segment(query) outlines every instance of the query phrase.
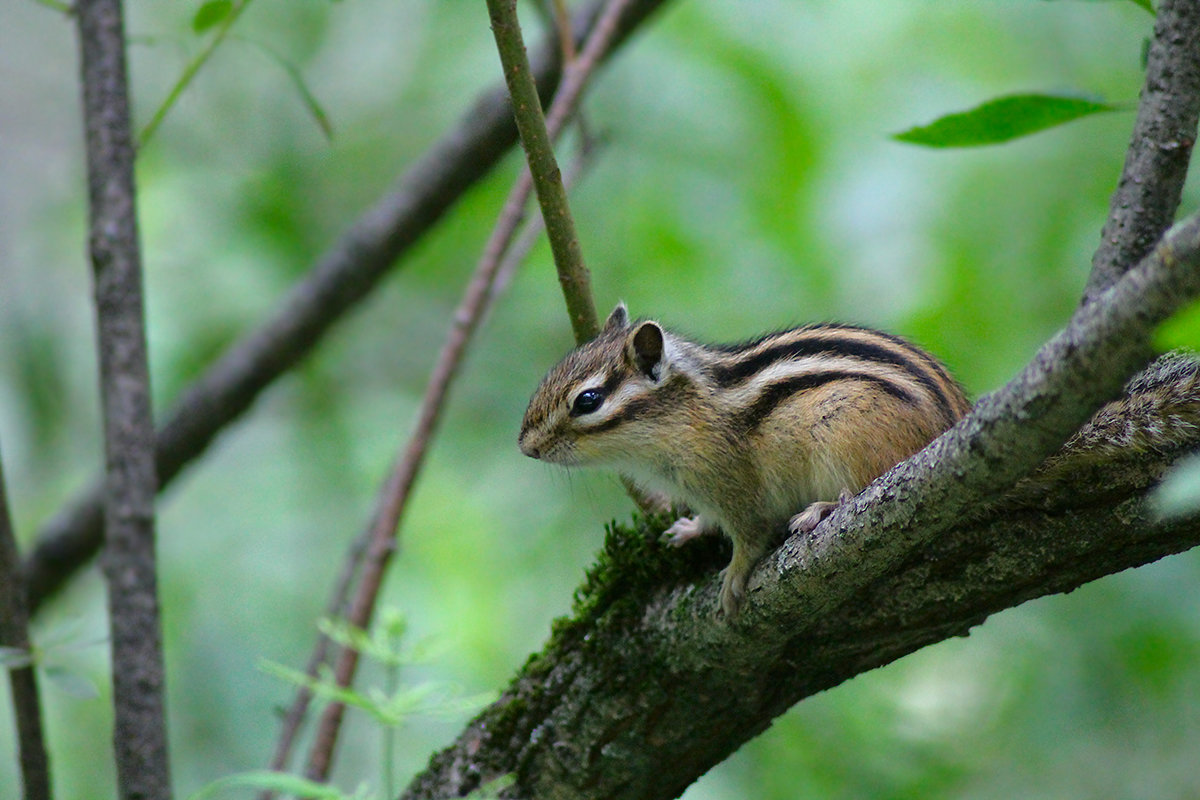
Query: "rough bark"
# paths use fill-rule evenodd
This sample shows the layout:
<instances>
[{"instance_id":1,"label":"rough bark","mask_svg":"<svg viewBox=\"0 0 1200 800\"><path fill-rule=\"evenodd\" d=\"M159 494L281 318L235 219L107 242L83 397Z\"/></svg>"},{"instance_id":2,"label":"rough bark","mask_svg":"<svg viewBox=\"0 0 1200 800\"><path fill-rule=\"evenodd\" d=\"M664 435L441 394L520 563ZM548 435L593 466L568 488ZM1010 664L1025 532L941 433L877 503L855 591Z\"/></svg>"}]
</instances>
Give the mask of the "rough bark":
<instances>
[{"instance_id":1,"label":"rough bark","mask_svg":"<svg viewBox=\"0 0 1200 800\"><path fill-rule=\"evenodd\" d=\"M154 502L157 486L142 294L141 263L138 234L121 0L82 0L75 6L79 28L89 199L89 242L97 317L97 342L105 439L104 548L102 560L107 586L112 652L114 719L113 737L119 792L127 800L166 800L170 795L164 699L165 681L156 580Z\"/></svg>"},{"instance_id":2,"label":"rough bark","mask_svg":"<svg viewBox=\"0 0 1200 800\"><path fill-rule=\"evenodd\" d=\"M1147 55L1146 72L1136 120L1121 177L1111 200L1109 215L1103 230L1082 302L1089 302L1147 254L1174 218L1186 176L1200 113L1200 5L1191 0L1162 0L1157 6L1155 31Z\"/></svg>"},{"instance_id":3,"label":"rough bark","mask_svg":"<svg viewBox=\"0 0 1200 800\"><path fill-rule=\"evenodd\" d=\"M10 665L8 671L15 720L23 796L27 800L49 800L52 796L51 779L40 705L37 676L33 664L20 667ZM8 505L2 464L0 464L0 646L29 653L31 649L28 627L29 619L19 578L20 565L16 540Z\"/></svg>"}]
</instances>

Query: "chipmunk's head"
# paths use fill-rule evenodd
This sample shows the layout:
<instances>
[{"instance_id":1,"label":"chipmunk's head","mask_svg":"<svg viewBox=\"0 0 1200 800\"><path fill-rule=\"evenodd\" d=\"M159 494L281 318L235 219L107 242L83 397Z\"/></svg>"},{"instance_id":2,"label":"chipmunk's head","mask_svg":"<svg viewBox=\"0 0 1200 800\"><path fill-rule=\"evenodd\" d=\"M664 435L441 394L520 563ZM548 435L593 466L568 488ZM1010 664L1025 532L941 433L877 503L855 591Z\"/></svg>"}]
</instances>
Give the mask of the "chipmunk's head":
<instances>
[{"instance_id":1,"label":"chipmunk's head","mask_svg":"<svg viewBox=\"0 0 1200 800\"><path fill-rule=\"evenodd\" d=\"M661 400L660 393L671 375L670 358L673 344L658 324L652 321L630 322L625 305L620 303L612 312L597 337L572 351L548 373L533 395L523 420L519 441L520 450L528 456L563 465L614 464L637 458L653 437L653 427L646 424Z\"/></svg>"}]
</instances>

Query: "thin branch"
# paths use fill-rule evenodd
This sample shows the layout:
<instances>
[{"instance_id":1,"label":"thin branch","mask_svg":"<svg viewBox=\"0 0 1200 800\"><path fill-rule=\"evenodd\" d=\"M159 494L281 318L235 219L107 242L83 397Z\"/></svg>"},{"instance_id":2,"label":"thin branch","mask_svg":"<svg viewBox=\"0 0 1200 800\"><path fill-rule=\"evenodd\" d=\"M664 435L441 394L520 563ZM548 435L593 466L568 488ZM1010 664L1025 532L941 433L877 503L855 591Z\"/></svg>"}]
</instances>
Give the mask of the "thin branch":
<instances>
[{"instance_id":1,"label":"thin branch","mask_svg":"<svg viewBox=\"0 0 1200 800\"><path fill-rule=\"evenodd\" d=\"M1143 363L1156 323L1200 293L1200 214L1175 227L1149 257L1086 307L1005 387L982 400L965 420L919 454L890 471L826 520L810 537L793 537L758 566L749 582L747 603L733 624L718 624L712 617L719 585L710 557L664 552L651 529L609 536L605 555L582 592L578 619L559 625L546 649L523 669L497 703L485 711L410 785L404 799L459 796L496 776L515 771L521 797L671 798L799 700L934 641L963 634L994 611L1200 544L1200 523L1157 523L1145 502L1144 490L1180 450L1129 447L1127 457L1153 460L1139 485L1127 489L1127 463L1116 462L1097 482L1120 487L1102 500L1073 485L1039 509L991 502L1063 442L1101 404L1117 394L1114 384ZM1200 395L1194 375L1189 388L1192 419L1200 419ZM1200 444L1195 423L1186 426L1185 449Z\"/></svg>"},{"instance_id":2,"label":"thin branch","mask_svg":"<svg viewBox=\"0 0 1200 800\"><path fill-rule=\"evenodd\" d=\"M539 215L527 220L524 227L511 245L506 245L495 275L488 287L488 293L482 314L492 307L518 267L532 248L543 229ZM360 569L375 528L371 526L362 532L348 551L325 614L331 618L347 618L349 613L348 600L354 577ZM313 698L313 691L301 685L285 718L277 745L269 769L276 772L286 769L295 741ZM524 205L532 188L526 173L516 189L522 195L520 212L517 218L507 217L513 206L512 202L506 203L491 239L501 235L495 231L508 231L524 217ZM317 676L320 666L328 662L331 641L327 635L320 633L304 672L312 679ZM582 172L586 158L590 154L585 149L567 175L567 186L572 185ZM273 791L265 791L259 794L260 800L270 800L275 796ZM482 262L477 271L483 268Z\"/></svg>"},{"instance_id":3,"label":"thin branch","mask_svg":"<svg viewBox=\"0 0 1200 800\"><path fill-rule=\"evenodd\" d=\"M510 195L497 230L504 226L507 230L494 235L454 314L452 328L440 353L420 407L416 427L380 494L380 502L370 527L370 534L357 590L345 617L351 624L362 629L369 626L387 567L395 550L397 529L432 436L445 405L445 398L481 316L506 245L519 224L530 188L523 180ZM327 780L344 713L344 704L330 702L322 713L308 758L306 777L313 780ZM338 686L350 686L357 669L359 654L354 648L343 648L335 665L334 674Z\"/></svg>"},{"instance_id":4,"label":"thin branch","mask_svg":"<svg viewBox=\"0 0 1200 800\"><path fill-rule=\"evenodd\" d=\"M164 699L164 672L157 593L154 532L155 446L146 351L129 107L121 0L82 0L76 5L79 28L90 213L90 251L95 286L101 390L105 432L107 487L104 506L105 546L103 564L108 590L113 665L114 741L119 792L127 800L166 800L170 795Z\"/></svg>"},{"instance_id":5,"label":"thin branch","mask_svg":"<svg viewBox=\"0 0 1200 800\"><path fill-rule=\"evenodd\" d=\"M1101 243L1093 257L1091 272L1082 301L1090 302L1145 256L1173 221L1179 202L1197 132L1197 122L1200 110L1200 6L1192 0L1160 0L1158 7L1154 34L1147 56L1146 73L1136 120L1121 177L1110 203L1110 212L1101 234Z\"/></svg>"},{"instance_id":6,"label":"thin branch","mask_svg":"<svg viewBox=\"0 0 1200 800\"><path fill-rule=\"evenodd\" d=\"M527 57L516 11L516 0L487 0L492 27L512 102L514 115L541 209L576 341L582 343L591 339L599 332L599 326L590 286L590 278L584 260L539 97Z\"/></svg>"},{"instance_id":7,"label":"thin branch","mask_svg":"<svg viewBox=\"0 0 1200 800\"><path fill-rule=\"evenodd\" d=\"M507 246L490 284L480 322L502 293L521 262L525 259L543 230L543 225L540 215L528 219L513 243ZM347 555L327 609L327 616L348 618L350 612L347 603L354 575L359 571L374 529L373 525L363 532L355 541ZM302 686L297 689L296 696L284 720L279 741L269 768L274 772L286 769L296 739L313 697L312 690ZM320 633L304 673L311 678L316 678L320 667L328 661L331 642L328 636ZM566 175L566 183L569 189L582 174L591 155L590 145L586 145ZM524 216L523 205L532 189L526 173L518 189L523 195L521 215ZM503 212L497 228L503 229L516 220L508 220ZM327 747L331 749L336 745L336 729L333 737L326 735ZM270 800L276 795L271 790L259 794L260 800Z\"/></svg>"},{"instance_id":8,"label":"thin branch","mask_svg":"<svg viewBox=\"0 0 1200 800\"><path fill-rule=\"evenodd\" d=\"M575 60L577 55L574 38L572 32L570 15L565 0L551 0L552 13L551 11L552 23L558 33L561 51L563 55L564 63L568 65Z\"/></svg>"},{"instance_id":9,"label":"thin branch","mask_svg":"<svg viewBox=\"0 0 1200 800\"><path fill-rule=\"evenodd\" d=\"M474 274L455 313L454 324L439 356L419 410L417 426L383 491L372 526L357 593L347 616L352 625L368 627L386 568L395 549L395 538L407 501L445 403L446 396L468 345L495 294L495 284L501 274L534 184L529 171L525 169L511 191ZM550 117L553 129L546 132L549 137L556 136L569 119L591 72L597 67L617 31L617 20L627 4L622 0L609 4L587 39L583 53L574 63L553 101ZM323 711L309 756L306 777L316 780L327 779L344 712L343 704L332 703ZM359 654L351 648L344 648L335 667L335 678L339 686L350 686L356 672Z\"/></svg>"},{"instance_id":10,"label":"thin branch","mask_svg":"<svg viewBox=\"0 0 1200 800\"><path fill-rule=\"evenodd\" d=\"M366 528L352 543L344 560L326 609L325 618L334 619L345 618L348 612L348 603L355 576L360 570L372 532L371 528ZM296 690L296 694L283 721L278 741L268 769L274 773L286 770L296 741L315 694L308 686L300 685ZM305 675L316 680L322 666L329 663L333 644L329 636L322 631L318 633L317 640L305 668ZM260 800L272 800L276 794L274 790L265 790L259 793Z\"/></svg>"},{"instance_id":11,"label":"thin branch","mask_svg":"<svg viewBox=\"0 0 1200 800\"><path fill-rule=\"evenodd\" d=\"M222 430L246 411L265 388L313 350L333 325L370 293L394 262L426 233L467 189L488 172L517 139L506 89L499 85L481 96L455 129L441 139L399 181L395 188L365 212L282 302L274 316L235 344L185 391L159 431L156 456L160 487L165 487L189 463L199 457ZM92 558L101 546L101 481L96 481L43 527L34 550L23 569L32 612ZM614 46L622 42L668 0L633 0L615 32ZM548 94L559 79L559 65L553 36L532 61L541 91ZM591 29L603 2L596 0L576 17L578 36Z\"/></svg>"},{"instance_id":12,"label":"thin branch","mask_svg":"<svg viewBox=\"0 0 1200 800\"><path fill-rule=\"evenodd\" d=\"M24 800L48 800L52 799L51 778L42 722L37 678L34 663L23 666L9 666L9 679L16 726ZM28 628L29 620L19 573L20 563L12 521L7 501L2 461L0 459L0 646L31 653L31 644Z\"/></svg>"},{"instance_id":13,"label":"thin branch","mask_svg":"<svg viewBox=\"0 0 1200 800\"><path fill-rule=\"evenodd\" d=\"M489 300L489 308L493 305L499 294L506 290L517 270L524 261L544 231L544 221L540 215L533 215L526 220L522 229L516 236L515 241L507 249L492 287L492 296ZM577 155L564 174L564 183L569 193L581 178L593 160L600 143L585 134L582 138Z\"/></svg>"}]
</instances>

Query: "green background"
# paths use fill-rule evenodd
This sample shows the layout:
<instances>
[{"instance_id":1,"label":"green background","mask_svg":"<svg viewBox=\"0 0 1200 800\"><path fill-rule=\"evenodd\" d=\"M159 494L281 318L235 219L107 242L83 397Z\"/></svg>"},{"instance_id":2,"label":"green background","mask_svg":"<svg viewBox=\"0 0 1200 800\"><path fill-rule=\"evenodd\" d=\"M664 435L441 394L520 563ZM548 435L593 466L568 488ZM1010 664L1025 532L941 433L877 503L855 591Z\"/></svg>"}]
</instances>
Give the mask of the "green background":
<instances>
[{"instance_id":1,"label":"green background","mask_svg":"<svg viewBox=\"0 0 1200 800\"><path fill-rule=\"evenodd\" d=\"M1132 112L1103 114L1002 146L941 152L893 142L888 135L1010 92L1064 91L1119 104L1135 102L1151 17L1132 3L677 0L636 38L597 82L586 115L607 144L572 199L601 314L617 301L696 337L726 341L801 322L836 318L908 334L946 360L974 397L1002 385L1067 318L1079 298L1133 124ZM257 324L322 251L500 75L483 3L460 0L257 0L140 156L138 174L154 394L158 415L225 345ZM368 519L376 490L408 432L431 362L519 162L510 155L299 368L272 388L161 499L159 529L173 771L180 798L221 775L266 766L290 689L257 667L262 659L302 666L343 550ZM803 703L689 790L686 798L1179 798L1200 795L1200 558L1192 552L998 615L963 639L942 643ZM630 507L613 475L546 466L522 457L514 444L521 413L541 374L570 346L570 331L544 243L507 289L468 358L408 515L383 602L407 615L414 636L443 644L436 660L404 671L404 681L451 681L470 694L500 688L564 613L609 519L628 519ZM0 36L0 439L21 544L101 465L73 24L32 0L5 0ZM100 686L101 697L81 701L49 685L44 692L59 797L113 797L105 647L62 648L56 660ZM135 117L144 124L203 39L189 29L199 3L127 2ZM104 635L103 588L93 566L37 618L35 639L82 645ZM379 786L379 728L352 713L334 777L343 787ZM461 716L414 719L398 733L396 770L407 777L464 723ZM327 142L281 68L258 43L294 62L335 127ZM0 797L17 792L10 709L0 693ZM362 686L383 680L368 668Z\"/></svg>"}]
</instances>

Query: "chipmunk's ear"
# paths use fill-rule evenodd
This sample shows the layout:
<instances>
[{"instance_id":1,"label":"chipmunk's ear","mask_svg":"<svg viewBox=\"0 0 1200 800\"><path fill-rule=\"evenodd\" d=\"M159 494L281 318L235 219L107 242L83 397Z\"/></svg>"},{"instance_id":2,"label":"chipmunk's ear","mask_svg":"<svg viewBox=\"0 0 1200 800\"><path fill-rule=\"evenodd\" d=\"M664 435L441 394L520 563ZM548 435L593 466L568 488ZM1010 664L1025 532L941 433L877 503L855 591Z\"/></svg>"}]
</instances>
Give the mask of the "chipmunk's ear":
<instances>
[{"instance_id":1,"label":"chipmunk's ear","mask_svg":"<svg viewBox=\"0 0 1200 800\"><path fill-rule=\"evenodd\" d=\"M629 327L629 321L627 309L624 303L620 302L613 310L605 322L604 329L606 331L623 329Z\"/></svg>"},{"instance_id":2,"label":"chipmunk's ear","mask_svg":"<svg viewBox=\"0 0 1200 800\"><path fill-rule=\"evenodd\" d=\"M633 369L654 381L661 380L664 360L664 337L662 328L655 322L647 321L639 324L629 336L626 343L626 356Z\"/></svg>"}]
</instances>

